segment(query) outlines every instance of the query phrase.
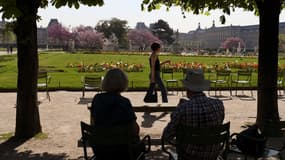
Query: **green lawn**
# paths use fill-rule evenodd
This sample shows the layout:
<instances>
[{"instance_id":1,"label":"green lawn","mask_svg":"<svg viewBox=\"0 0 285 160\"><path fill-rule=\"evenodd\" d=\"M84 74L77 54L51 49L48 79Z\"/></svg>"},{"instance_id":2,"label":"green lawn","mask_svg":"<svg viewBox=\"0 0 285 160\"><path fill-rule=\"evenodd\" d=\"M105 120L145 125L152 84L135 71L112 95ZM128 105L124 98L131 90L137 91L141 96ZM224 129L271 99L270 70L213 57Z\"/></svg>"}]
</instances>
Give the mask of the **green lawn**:
<instances>
[{"instance_id":1,"label":"green lawn","mask_svg":"<svg viewBox=\"0 0 285 160\"><path fill-rule=\"evenodd\" d=\"M128 72L129 82L130 80L129 87L139 88L148 86L149 63L147 54L128 54L124 53L102 54L82 54L80 53L74 54L59 52L50 52L46 53L39 53L39 64L42 70L43 69L49 70L49 74L52 78L51 79L50 88L55 89L67 89L76 90L81 88L81 78L86 74L94 74L103 76L105 72L90 73L86 73L78 72L78 67L72 68L66 68L67 64L72 64L77 65L82 63L85 64L91 64L107 62L109 63L112 62L123 61L124 63L135 64L144 64L143 72ZM231 57L189 56L161 55L160 58L161 61L168 59L175 63L196 62L211 65L216 63L221 64L228 62L233 62L237 61L241 63L246 62L257 62L257 58L253 57ZM0 58L0 89L16 89L17 75L17 59L16 55L2 55ZM178 79L182 79L182 73L177 71L174 75L174 78ZM257 76L255 72L253 75L253 85L257 86L256 85L256 78ZM280 58L279 63L281 64L285 64L285 60ZM236 71L236 69L232 69L232 71ZM208 76L206 74L206 79ZM178 84L181 86L181 83Z\"/></svg>"}]
</instances>

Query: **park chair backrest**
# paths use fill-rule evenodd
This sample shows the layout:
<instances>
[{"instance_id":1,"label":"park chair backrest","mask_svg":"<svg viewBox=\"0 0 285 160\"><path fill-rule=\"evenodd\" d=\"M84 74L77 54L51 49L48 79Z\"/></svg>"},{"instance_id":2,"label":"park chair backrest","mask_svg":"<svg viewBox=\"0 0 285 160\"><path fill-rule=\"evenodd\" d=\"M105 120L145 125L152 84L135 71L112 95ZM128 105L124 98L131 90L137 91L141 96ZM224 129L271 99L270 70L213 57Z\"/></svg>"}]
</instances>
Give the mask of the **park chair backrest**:
<instances>
[{"instance_id":1,"label":"park chair backrest","mask_svg":"<svg viewBox=\"0 0 285 160\"><path fill-rule=\"evenodd\" d=\"M41 83L45 83L45 87L49 82L50 80L50 76L49 78L47 71L39 71L38 74L38 84Z\"/></svg>"},{"instance_id":2,"label":"park chair backrest","mask_svg":"<svg viewBox=\"0 0 285 160\"><path fill-rule=\"evenodd\" d=\"M84 99L85 95L85 90L93 90L97 89L100 93L101 89L102 77L100 76L91 75L87 75L83 77L82 80L82 85L83 83L82 90L82 96Z\"/></svg>"},{"instance_id":3,"label":"park chair backrest","mask_svg":"<svg viewBox=\"0 0 285 160\"><path fill-rule=\"evenodd\" d=\"M252 71L240 70L239 70L237 74L237 79L238 81L242 80L250 82L251 80L252 75Z\"/></svg>"},{"instance_id":4,"label":"park chair backrest","mask_svg":"<svg viewBox=\"0 0 285 160\"><path fill-rule=\"evenodd\" d=\"M47 76L47 71L39 71L38 74L38 79L42 78L46 78Z\"/></svg>"},{"instance_id":5,"label":"park chair backrest","mask_svg":"<svg viewBox=\"0 0 285 160\"><path fill-rule=\"evenodd\" d=\"M126 145L128 146L129 154L130 159L135 159L134 156L131 151L133 145L136 138L138 138L133 132L133 130L132 125L115 126L111 127L95 127L87 124L83 122L81 122L81 129L83 146L84 154L85 159L87 160L87 148L86 150L87 145L93 146L100 145L108 146L108 145L112 146L117 145ZM142 154L144 154L143 151Z\"/></svg>"},{"instance_id":6,"label":"park chair backrest","mask_svg":"<svg viewBox=\"0 0 285 160\"><path fill-rule=\"evenodd\" d=\"M227 70L223 71L225 70L221 71L216 71L216 79L218 80L222 80L229 81L231 71L225 71Z\"/></svg>"},{"instance_id":7,"label":"park chair backrest","mask_svg":"<svg viewBox=\"0 0 285 160\"><path fill-rule=\"evenodd\" d=\"M173 79L173 77L174 69L172 68L162 68L161 72L162 74L162 79L166 78L165 77L165 75L169 74L168 75L170 74L171 75L171 79Z\"/></svg>"},{"instance_id":8,"label":"park chair backrest","mask_svg":"<svg viewBox=\"0 0 285 160\"><path fill-rule=\"evenodd\" d=\"M178 155L179 155L179 147L184 145L183 144L199 145L203 145L220 144L220 150L223 151L224 149L223 155L226 156L228 149L229 145L230 131L230 122L229 121L228 123L221 125L213 127L203 128L197 128L181 126L178 127L176 133L176 147Z\"/></svg>"},{"instance_id":9,"label":"park chair backrest","mask_svg":"<svg viewBox=\"0 0 285 160\"><path fill-rule=\"evenodd\" d=\"M101 83L102 79L100 76L86 76L85 75L84 79L83 83L84 81L84 86L96 87L100 88L101 87Z\"/></svg>"}]
</instances>

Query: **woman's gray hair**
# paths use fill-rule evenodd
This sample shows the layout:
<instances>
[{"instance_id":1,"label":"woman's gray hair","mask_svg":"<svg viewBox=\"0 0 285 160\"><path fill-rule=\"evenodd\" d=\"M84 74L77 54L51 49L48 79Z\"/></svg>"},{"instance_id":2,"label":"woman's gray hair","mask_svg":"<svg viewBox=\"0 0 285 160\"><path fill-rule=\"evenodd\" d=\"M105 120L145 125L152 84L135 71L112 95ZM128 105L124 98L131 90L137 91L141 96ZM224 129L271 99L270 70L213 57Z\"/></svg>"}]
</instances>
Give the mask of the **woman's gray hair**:
<instances>
[{"instance_id":1,"label":"woman's gray hair","mask_svg":"<svg viewBox=\"0 0 285 160\"><path fill-rule=\"evenodd\" d=\"M128 85L128 78L124 71L118 68L113 68L115 69L110 69L106 74L103 80L102 85L102 90L108 92L115 92L119 93L125 91L127 89Z\"/></svg>"}]
</instances>

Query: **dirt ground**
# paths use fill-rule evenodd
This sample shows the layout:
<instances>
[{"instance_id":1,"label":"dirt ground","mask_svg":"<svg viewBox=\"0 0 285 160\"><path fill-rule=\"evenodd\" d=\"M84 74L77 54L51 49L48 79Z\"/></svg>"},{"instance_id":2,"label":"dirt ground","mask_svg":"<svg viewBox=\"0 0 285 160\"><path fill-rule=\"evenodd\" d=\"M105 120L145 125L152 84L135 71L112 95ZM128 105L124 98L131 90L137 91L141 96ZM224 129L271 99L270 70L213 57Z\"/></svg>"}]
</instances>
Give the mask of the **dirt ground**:
<instances>
[{"instance_id":1,"label":"dirt ground","mask_svg":"<svg viewBox=\"0 0 285 160\"><path fill-rule=\"evenodd\" d=\"M83 152L81 147L78 147L78 140L81 136L80 129L80 121L90 122L90 115L86 105L93 99L95 92L88 92L83 100L81 97L83 93L79 92L57 91L55 92L50 92L51 99L50 103L45 95L45 92L39 93L39 99L41 103L39 107L42 130L48 137L44 139L33 138L26 141L15 144L16 143L10 143L5 140L0 140L0 160L42 160L83 159ZM236 97L222 97L225 107L225 122L230 121L231 123L231 133L242 131L242 126L255 121L257 107L256 94L254 92L254 98ZM15 128L15 121L16 111L15 107L16 101L16 93L0 93L0 135L7 133L14 132ZM141 135L149 134L152 137L159 138L163 129L169 120L169 113L153 113L149 114L143 113L136 113L141 129ZM143 92L126 92L122 94L129 98L134 106L140 106L145 105L142 100L145 93ZM154 146L148 159L167 159L166 155L162 154L159 146ZM285 118L285 97L280 97L278 101L280 117ZM182 93L169 95L169 103L164 105L176 105L182 96ZM223 95L229 96L229 92L223 91ZM241 159L236 157L230 159ZM250 95L247 91L245 94Z\"/></svg>"}]
</instances>

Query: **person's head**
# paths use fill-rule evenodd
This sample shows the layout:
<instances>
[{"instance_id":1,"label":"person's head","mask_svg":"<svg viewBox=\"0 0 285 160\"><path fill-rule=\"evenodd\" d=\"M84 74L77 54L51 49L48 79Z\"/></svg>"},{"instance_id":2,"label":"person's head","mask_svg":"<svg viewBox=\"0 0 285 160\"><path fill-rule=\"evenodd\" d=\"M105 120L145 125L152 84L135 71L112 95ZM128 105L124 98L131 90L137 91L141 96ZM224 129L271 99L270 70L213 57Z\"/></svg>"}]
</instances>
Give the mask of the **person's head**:
<instances>
[{"instance_id":1,"label":"person's head","mask_svg":"<svg viewBox=\"0 0 285 160\"><path fill-rule=\"evenodd\" d=\"M202 92L210 89L210 84L209 80L205 80L204 78L204 74L202 69L189 69L191 70L187 70L185 79L181 82L183 82L184 89L185 87L187 91L187 95L193 93Z\"/></svg>"},{"instance_id":2,"label":"person's head","mask_svg":"<svg viewBox=\"0 0 285 160\"><path fill-rule=\"evenodd\" d=\"M108 92L118 93L122 92L126 90L128 86L128 78L126 74L120 69L116 68L112 69L110 69L106 74L103 80L102 85L102 90Z\"/></svg>"},{"instance_id":3,"label":"person's head","mask_svg":"<svg viewBox=\"0 0 285 160\"><path fill-rule=\"evenodd\" d=\"M152 42L151 49L154 53L155 52L159 50L161 46L160 45L159 43L154 42L153 44Z\"/></svg>"}]
</instances>

